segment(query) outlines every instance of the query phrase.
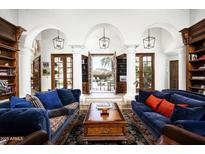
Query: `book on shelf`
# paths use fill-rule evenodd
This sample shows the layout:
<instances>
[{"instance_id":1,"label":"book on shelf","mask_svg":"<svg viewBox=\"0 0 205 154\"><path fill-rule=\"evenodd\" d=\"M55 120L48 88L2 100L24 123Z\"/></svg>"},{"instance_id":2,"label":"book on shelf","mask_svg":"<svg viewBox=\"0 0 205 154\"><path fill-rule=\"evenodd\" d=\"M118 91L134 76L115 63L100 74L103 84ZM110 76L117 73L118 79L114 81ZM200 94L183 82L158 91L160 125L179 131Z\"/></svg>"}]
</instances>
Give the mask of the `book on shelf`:
<instances>
[{"instance_id":1,"label":"book on shelf","mask_svg":"<svg viewBox=\"0 0 205 154\"><path fill-rule=\"evenodd\" d=\"M205 77L203 76L192 76L192 79L205 79Z\"/></svg>"}]
</instances>

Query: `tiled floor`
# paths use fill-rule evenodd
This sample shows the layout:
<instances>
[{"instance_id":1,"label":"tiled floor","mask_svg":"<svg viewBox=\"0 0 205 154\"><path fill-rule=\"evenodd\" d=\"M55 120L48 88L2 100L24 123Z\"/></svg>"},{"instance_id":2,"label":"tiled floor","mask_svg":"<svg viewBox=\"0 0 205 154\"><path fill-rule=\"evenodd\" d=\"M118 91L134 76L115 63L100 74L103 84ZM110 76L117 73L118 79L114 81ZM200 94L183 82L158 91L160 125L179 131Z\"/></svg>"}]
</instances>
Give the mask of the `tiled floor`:
<instances>
[{"instance_id":1,"label":"tiled floor","mask_svg":"<svg viewBox=\"0 0 205 154\"><path fill-rule=\"evenodd\" d=\"M97 93L93 93L89 95L83 95L82 97L83 99L81 101L81 109L87 109L89 107L90 103L95 102L114 102L118 103L119 107L125 109L130 108L130 102L125 101L124 98L124 94L120 94L108 93L99 93L95 92Z\"/></svg>"}]
</instances>

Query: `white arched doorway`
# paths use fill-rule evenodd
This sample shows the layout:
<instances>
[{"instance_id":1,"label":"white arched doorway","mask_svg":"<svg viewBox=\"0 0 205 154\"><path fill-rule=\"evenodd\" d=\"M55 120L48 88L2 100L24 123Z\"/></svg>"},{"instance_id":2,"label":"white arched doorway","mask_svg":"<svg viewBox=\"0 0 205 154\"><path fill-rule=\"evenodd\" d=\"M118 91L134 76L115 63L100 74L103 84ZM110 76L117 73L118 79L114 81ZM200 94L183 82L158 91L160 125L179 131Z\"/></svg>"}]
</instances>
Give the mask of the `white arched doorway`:
<instances>
[{"instance_id":1,"label":"white arched doorway","mask_svg":"<svg viewBox=\"0 0 205 154\"><path fill-rule=\"evenodd\" d=\"M124 51L125 47L124 43L124 39L119 29L115 26L111 24L107 23L101 23L94 26L88 31L84 42L85 46L85 50L89 52L89 61L90 65L89 70L90 74L88 78L89 87L89 91L92 93L102 92L109 93L115 93L116 87L116 59L116 55L119 55ZM101 48L100 45L99 39L103 37L104 36L103 31L104 29L105 33L105 36L109 38L110 39L108 48L104 49ZM102 63L105 62L107 63Z\"/></svg>"},{"instance_id":2,"label":"white arched doorway","mask_svg":"<svg viewBox=\"0 0 205 154\"><path fill-rule=\"evenodd\" d=\"M28 32L23 34L20 41L21 47L20 45L19 63L19 71L21 72L19 75L19 83L20 91L19 93L20 97L25 97L26 94L31 94L31 59L32 55L33 47L32 47L34 39L42 32L50 29L62 31L57 27L53 25L44 25L42 26L38 26L34 28Z\"/></svg>"},{"instance_id":3,"label":"white arched doorway","mask_svg":"<svg viewBox=\"0 0 205 154\"><path fill-rule=\"evenodd\" d=\"M158 42L152 52L155 52L155 73L156 75L155 80L155 84L156 84L155 88L159 90L166 88L170 88L170 84L169 86L170 80L169 75L170 71L169 62L172 60L178 60L179 65L178 74L179 83L178 81L178 88L184 90L186 87L185 79L186 77L186 72L185 53L180 33L179 33L175 27L169 24L165 23L157 23L148 26L145 28L141 36L141 40L147 35L147 31L149 28L151 32L155 32L157 36L156 39ZM143 47L142 42L140 42L141 46L141 47L136 50L143 51L142 47ZM145 50L142 52L148 52L152 50L150 50ZM161 77L163 76L164 78Z\"/></svg>"}]
</instances>

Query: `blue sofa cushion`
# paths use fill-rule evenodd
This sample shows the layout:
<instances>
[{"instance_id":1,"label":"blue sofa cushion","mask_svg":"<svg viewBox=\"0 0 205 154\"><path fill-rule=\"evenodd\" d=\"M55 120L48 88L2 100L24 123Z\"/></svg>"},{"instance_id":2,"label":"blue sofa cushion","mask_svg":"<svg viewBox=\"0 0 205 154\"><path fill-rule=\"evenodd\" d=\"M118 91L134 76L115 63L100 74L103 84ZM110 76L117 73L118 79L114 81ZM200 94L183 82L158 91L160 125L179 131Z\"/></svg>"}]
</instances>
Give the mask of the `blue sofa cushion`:
<instances>
[{"instance_id":1,"label":"blue sofa cushion","mask_svg":"<svg viewBox=\"0 0 205 154\"><path fill-rule=\"evenodd\" d=\"M139 93L139 98L138 96L139 100L138 101L142 103L145 103L146 99L152 94L157 97L162 99L166 99L168 102L170 99L171 94L167 93L165 93L158 91L154 90L156 91L149 91L141 90L140 88Z\"/></svg>"},{"instance_id":2,"label":"blue sofa cushion","mask_svg":"<svg viewBox=\"0 0 205 154\"><path fill-rule=\"evenodd\" d=\"M205 108L201 107L189 108L187 106L187 108L176 105L173 113L171 118L171 122L174 122L178 120L200 120L203 116L205 113Z\"/></svg>"},{"instance_id":3,"label":"blue sofa cushion","mask_svg":"<svg viewBox=\"0 0 205 154\"><path fill-rule=\"evenodd\" d=\"M73 95L72 91L69 89L57 89L58 95L61 101L64 106L70 104L74 102L76 102L76 100L74 96Z\"/></svg>"},{"instance_id":4,"label":"blue sofa cushion","mask_svg":"<svg viewBox=\"0 0 205 154\"><path fill-rule=\"evenodd\" d=\"M155 96L162 99L166 99L168 102L170 100L171 94L167 93L165 93L158 91L154 91L153 94Z\"/></svg>"},{"instance_id":5,"label":"blue sofa cushion","mask_svg":"<svg viewBox=\"0 0 205 154\"><path fill-rule=\"evenodd\" d=\"M80 100L81 90L77 89L71 89L71 90L76 101L76 102L80 102Z\"/></svg>"},{"instance_id":6,"label":"blue sofa cushion","mask_svg":"<svg viewBox=\"0 0 205 154\"><path fill-rule=\"evenodd\" d=\"M19 98L15 96L12 96L10 99L10 107L13 108L29 108L34 107L31 103L22 98Z\"/></svg>"},{"instance_id":7,"label":"blue sofa cushion","mask_svg":"<svg viewBox=\"0 0 205 154\"><path fill-rule=\"evenodd\" d=\"M187 97L177 94L173 94L170 99L171 102L175 104L188 104L189 108L190 107L205 106L205 102L203 101L201 101Z\"/></svg>"},{"instance_id":8,"label":"blue sofa cushion","mask_svg":"<svg viewBox=\"0 0 205 154\"><path fill-rule=\"evenodd\" d=\"M143 112L153 112L153 110L148 106L143 103L138 102L134 101L131 102L132 108L137 115L138 113L138 116L141 116Z\"/></svg>"},{"instance_id":9,"label":"blue sofa cushion","mask_svg":"<svg viewBox=\"0 0 205 154\"><path fill-rule=\"evenodd\" d=\"M58 108L63 107L63 106L56 90L52 91L44 92L36 93L36 95L40 100L43 104L46 110L47 109L54 109Z\"/></svg>"},{"instance_id":10,"label":"blue sofa cushion","mask_svg":"<svg viewBox=\"0 0 205 154\"><path fill-rule=\"evenodd\" d=\"M152 94L153 94L153 91L149 91L141 90L140 88L139 93L139 98L138 96L139 100L138 101L142 103L145 103L146 99Z\"/></svg>"},{"instance_id":11,"label":"blue sofa cushion","mask_svg":"<svg viewBox=\"0 0 205 154\"><path fill-rule=\"evenodd\" d=\"M142 118L146 123L148 126L152 127L155 131L160 132L163 127L165 126L163 125L170 123L170 122L169 118L166 117L158 113L154 112L144 112L142 116Z\"/></svg>"},{"instance_id":12,"label":"blue sofa cushion","mask_svg":"<svg viewBox=\"0 0 205 154\"><path fill-rule=\"evenodd\" d=\"M40 130L44 130L48 132L48 134L50 129L49 126L49 120L47 115L47 111L45 109L33 108L20 108L16 109L0 109L0 124L1 122L0 129L0 136L25 136L30 134L36 131Z\"/></svg>"}]
</instances>

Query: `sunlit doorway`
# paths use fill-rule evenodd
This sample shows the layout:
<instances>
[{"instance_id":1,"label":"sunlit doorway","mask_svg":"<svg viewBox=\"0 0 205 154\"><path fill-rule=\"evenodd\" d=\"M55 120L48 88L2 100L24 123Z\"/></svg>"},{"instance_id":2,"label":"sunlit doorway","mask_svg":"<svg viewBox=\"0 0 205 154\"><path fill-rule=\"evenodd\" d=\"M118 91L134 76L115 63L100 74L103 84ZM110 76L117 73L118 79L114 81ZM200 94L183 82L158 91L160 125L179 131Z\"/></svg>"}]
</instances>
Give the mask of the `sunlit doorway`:
<instances>
[{"instance_id":1,"label":"sunlit doorway","mask_svg":"<svg viewBox=\"0 0 205 154\"><path fill-rule=\"evenodd\" d=\"M114 64L115 66L114 57L113 55L92 55L91 58L91 87L90 92L92 93L99 92L114 93L115 91L115 72Z\"/></svg>"}]
</instances>

